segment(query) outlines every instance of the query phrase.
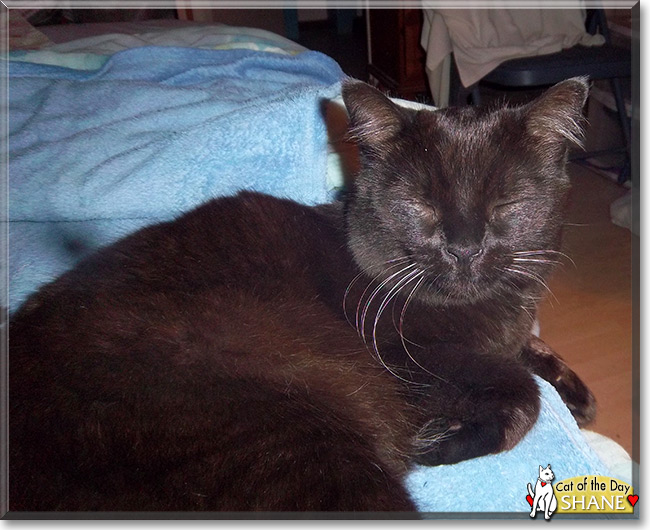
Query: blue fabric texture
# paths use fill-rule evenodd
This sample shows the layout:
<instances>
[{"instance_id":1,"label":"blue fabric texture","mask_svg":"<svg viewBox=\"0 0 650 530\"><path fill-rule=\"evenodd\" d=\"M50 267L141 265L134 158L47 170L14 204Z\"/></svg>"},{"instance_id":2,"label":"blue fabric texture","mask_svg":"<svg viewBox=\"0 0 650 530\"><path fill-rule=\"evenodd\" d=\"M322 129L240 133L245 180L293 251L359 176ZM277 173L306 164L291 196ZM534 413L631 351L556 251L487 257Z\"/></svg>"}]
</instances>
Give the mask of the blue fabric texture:
<instances>
[{"instance_id":1,"label":"blue fabric texture","mask_svg":"<svg viewBox=\"0 0 650 530\"><path fill-rule=\"evenodd\" d=\"M169 219L211 198L251 189L313 205L329 200L326 187L327 135L321 110L323 101L340 95L342 72L334 61L314 51L291 56L244 50L219 51L164 47L143 47L116 53L98 70L82 70L24 62L11 62L9 66L9 191L10 310L15 310L28 294L70 268L85 254L153 222ZM540 380L543 408L538 424L514 450L449 466L417 469L408 477L407 486L421 511L526 511L526 482L534 483L539 465L551 464L558 478L607 472L582 437L572 417L551 386Z\"/></svg>"},{"instance_id":2,"label":"blue fabric texture","mask_svg":"<svg viewBox=\"0 0 650 530\"><path fill-rule=\"evenodd\" d=\"M322 113L322 102L340 94L341 71L337 63L316 51L291 56L246 50L202 50L190 48L142 47L116 53L98 70L86 71L41 64L14 62L9 63L9 131L10 305L11 311L42 282L54 277L80 257L80 241L87 250L112 242L129 229L171 218L213 197L232 194L243 189L252 189L312 205L330 199L326 185L327 157L327 133Z\"/></svg>"}]
</instances>

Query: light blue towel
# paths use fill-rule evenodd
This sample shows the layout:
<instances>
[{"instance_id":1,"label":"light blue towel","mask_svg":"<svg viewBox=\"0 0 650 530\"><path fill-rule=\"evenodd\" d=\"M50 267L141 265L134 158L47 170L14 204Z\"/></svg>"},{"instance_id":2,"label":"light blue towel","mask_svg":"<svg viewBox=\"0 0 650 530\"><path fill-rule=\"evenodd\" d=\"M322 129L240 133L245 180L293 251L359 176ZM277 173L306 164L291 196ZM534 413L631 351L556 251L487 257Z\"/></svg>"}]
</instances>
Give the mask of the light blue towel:
<instances>
[{"instance_id":1,"label":"light blue towel","mask_svg":"<svg viewBox=\"0 0 650 530\"><path fill-rule=\"evenodd\" d=\"M10 62L9 99L10 163L9 167L10 263L10 308L13 312L29 293L76 262L83 252L111 242L142 225L171 218L213 197L232 194L242 189L253 189L313 205L330 199L326 183L327 159L327 133L321 109L322 102L339 94L343 74L335 61L315 51L291 56L245 50L220 51L165 47L143 47L116 53L99 70L87 71L33 63Z\"/></svg>"},{"instance_id":2,"label":"light blue towel","mask_svg":"<svg viewBox=\"0 0 650 530\"><path fill-rule=\"evenodd\" d=\"M327 200L325 182L327 137L320 107L321 100L337 94L342 73L336 63L318 52L305 52L294 57L241 50L227 51L146 47L117 52L99 71L83 71L23 62L10 62L10 219L40 221L127 218L161 219L186 210L212 196L231 193L243 188L263 190L312 204Z\"/></svg>"}]
</instances>

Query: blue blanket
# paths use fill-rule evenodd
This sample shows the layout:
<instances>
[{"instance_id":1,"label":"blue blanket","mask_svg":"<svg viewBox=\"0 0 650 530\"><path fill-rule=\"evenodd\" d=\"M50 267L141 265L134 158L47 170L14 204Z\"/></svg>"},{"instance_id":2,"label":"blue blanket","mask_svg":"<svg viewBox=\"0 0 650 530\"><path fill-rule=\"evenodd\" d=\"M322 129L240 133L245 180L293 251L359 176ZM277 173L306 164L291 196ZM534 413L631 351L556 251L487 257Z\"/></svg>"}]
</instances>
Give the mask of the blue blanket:
<instances>
[{"instance_id":1,"label":"blue blanket","mask_svg":"<svg viewBox=\"0 0 650 530\"><path fill-rule=\"evenodd\" d=\"M169 219L209 198L249 188L313 205L329 199L325 184L327 135L321 113L321 101L340 95L341 70L332 59L312 51L291 57L243 50L225 51L148 47L116 53L99 70L85 71L24 62L10 64L9 130L10 306L12 310L40 285L73 266L85 254L154 221ZM539 380L544 408L536 426L513 451L448 466L415 469L406 482L421 511L527 511L526 484L535 482L538 466L552 464L558 479L587 474L607 474L607 470L585 442L571 416L551 386Z\"/></svg>"},{"instance_id":2,"label":"blue blanket","mask_svg":"<svg viewBox=\"0 0 650 530\"><path fill-rule=\"evenodd\" d=\"M296 57L243 50L216 51L187 48L144 47L116 53L99 70L86 71L22 62L10 62L9 138L10 248L10 306L12 310L37 286L61 273L85 252L144 225L171 218L214 196L230 194L242 189L253 189L311 204L324 202L329 198L325 182L327 137L320 103L340 93L341 70L333 60L317 52L304 52Z\"/></svg>"}]
</instances>

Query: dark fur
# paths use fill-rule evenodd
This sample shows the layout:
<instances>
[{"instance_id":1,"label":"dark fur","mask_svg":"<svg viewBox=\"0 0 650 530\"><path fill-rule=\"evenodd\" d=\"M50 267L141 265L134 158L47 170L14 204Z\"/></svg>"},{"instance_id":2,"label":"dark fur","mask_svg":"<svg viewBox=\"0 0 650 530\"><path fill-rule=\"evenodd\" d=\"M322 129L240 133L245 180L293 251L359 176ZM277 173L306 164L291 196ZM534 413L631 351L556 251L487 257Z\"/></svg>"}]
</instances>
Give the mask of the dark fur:
<instances>
[{"instance_id":1,"label":"dark fur","mask_svg":"<svg viewBox=\"0 0 650 530\"><path fill-rule=\"evenodd\" d=\"M365 83L346 82L344 94L363 166L347 204L312 208L251 192L212 201L172 222L149 227L99 252L31 297L10 322L10 510L413 510L401 480L413 461L429 464L451 463L513 447L535 422L540 405L531 370L555 384L581 421L593 418L593 397L577 377L540 341L529 336L536 303L553 263L524 262L529 275L508 272L514 250L558 249L568 180L564 171L567 142L574 139L587 88L583 80L572 80L552 89L539 100L521 109L449 109L433 113L400 109ZM388 279L405 255L412 267ZM364 325L364 342L346 319ZM427 273L406 277L417 266ZM372 329L381 304L386 308Z\"/></svg>"}]
</instances>

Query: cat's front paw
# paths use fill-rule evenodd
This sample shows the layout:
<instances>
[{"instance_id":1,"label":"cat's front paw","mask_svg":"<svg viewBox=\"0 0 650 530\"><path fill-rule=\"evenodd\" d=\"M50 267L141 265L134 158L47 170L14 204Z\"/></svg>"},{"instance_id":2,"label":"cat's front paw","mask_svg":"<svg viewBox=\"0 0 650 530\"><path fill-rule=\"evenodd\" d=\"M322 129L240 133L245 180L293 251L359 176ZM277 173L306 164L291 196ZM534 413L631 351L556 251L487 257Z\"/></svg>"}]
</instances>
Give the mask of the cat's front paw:
<instances>
[{"instance_id":1,"label":"cat's front paw","mask_svg":"<svg viewBox=\"0 0 650 530\"><path fill-rule=\"evenodd\" d=\"M558 393L569 409L577 423L581 427L588 425L595 419L597 407L595 398L589 389L579 377L578 375L565 365L565 369L551 384L554 386Z\"/></svg>"},{"instance_id":2,"label":"cat's front paw","mask_svg":"<svg viewBox=\"0 0 650 530\"><path fill-rule=\"evenodd\" d=\"M418 433L415 440L414 458L417 463L430 466L452 464L493 452L498 452L500 443L502 437L495 425L489 422L484 425L476 423L468 423L455 420L450 421L438 419L426 424Z\"/></svg>"},{"instance_id":3,"label":"cat's front paw","mask_svg":"<svg viewBox=\"0 0 650 530\"><path fill-rule=\"evenodd\" d=\"M466 419L448 419L438 418L425 423L416 436L414 442L414 459L417 463L430 466L452 464L465 460L510 449L515 446L534 424L539 412L538 403L534 401L521 407L505 407L497 411L488 411L484 414Z\"/></svg>"},{"instance_id":4,"label":"cat's front paw","mask_svg":"<svg viewBox=\"0 0 650 530\"><path fill-rule=\"evenodd\" d=\"M527 345L522 349L521 357L525 364L535 373L549 382L556 390L571 412L579 426L582 427L592 422L596 415L596 402L595 398L587 386L580 378L564 361L560 356L540 339L536 337L531 337Z\"/></svg>"}]
</instances>

